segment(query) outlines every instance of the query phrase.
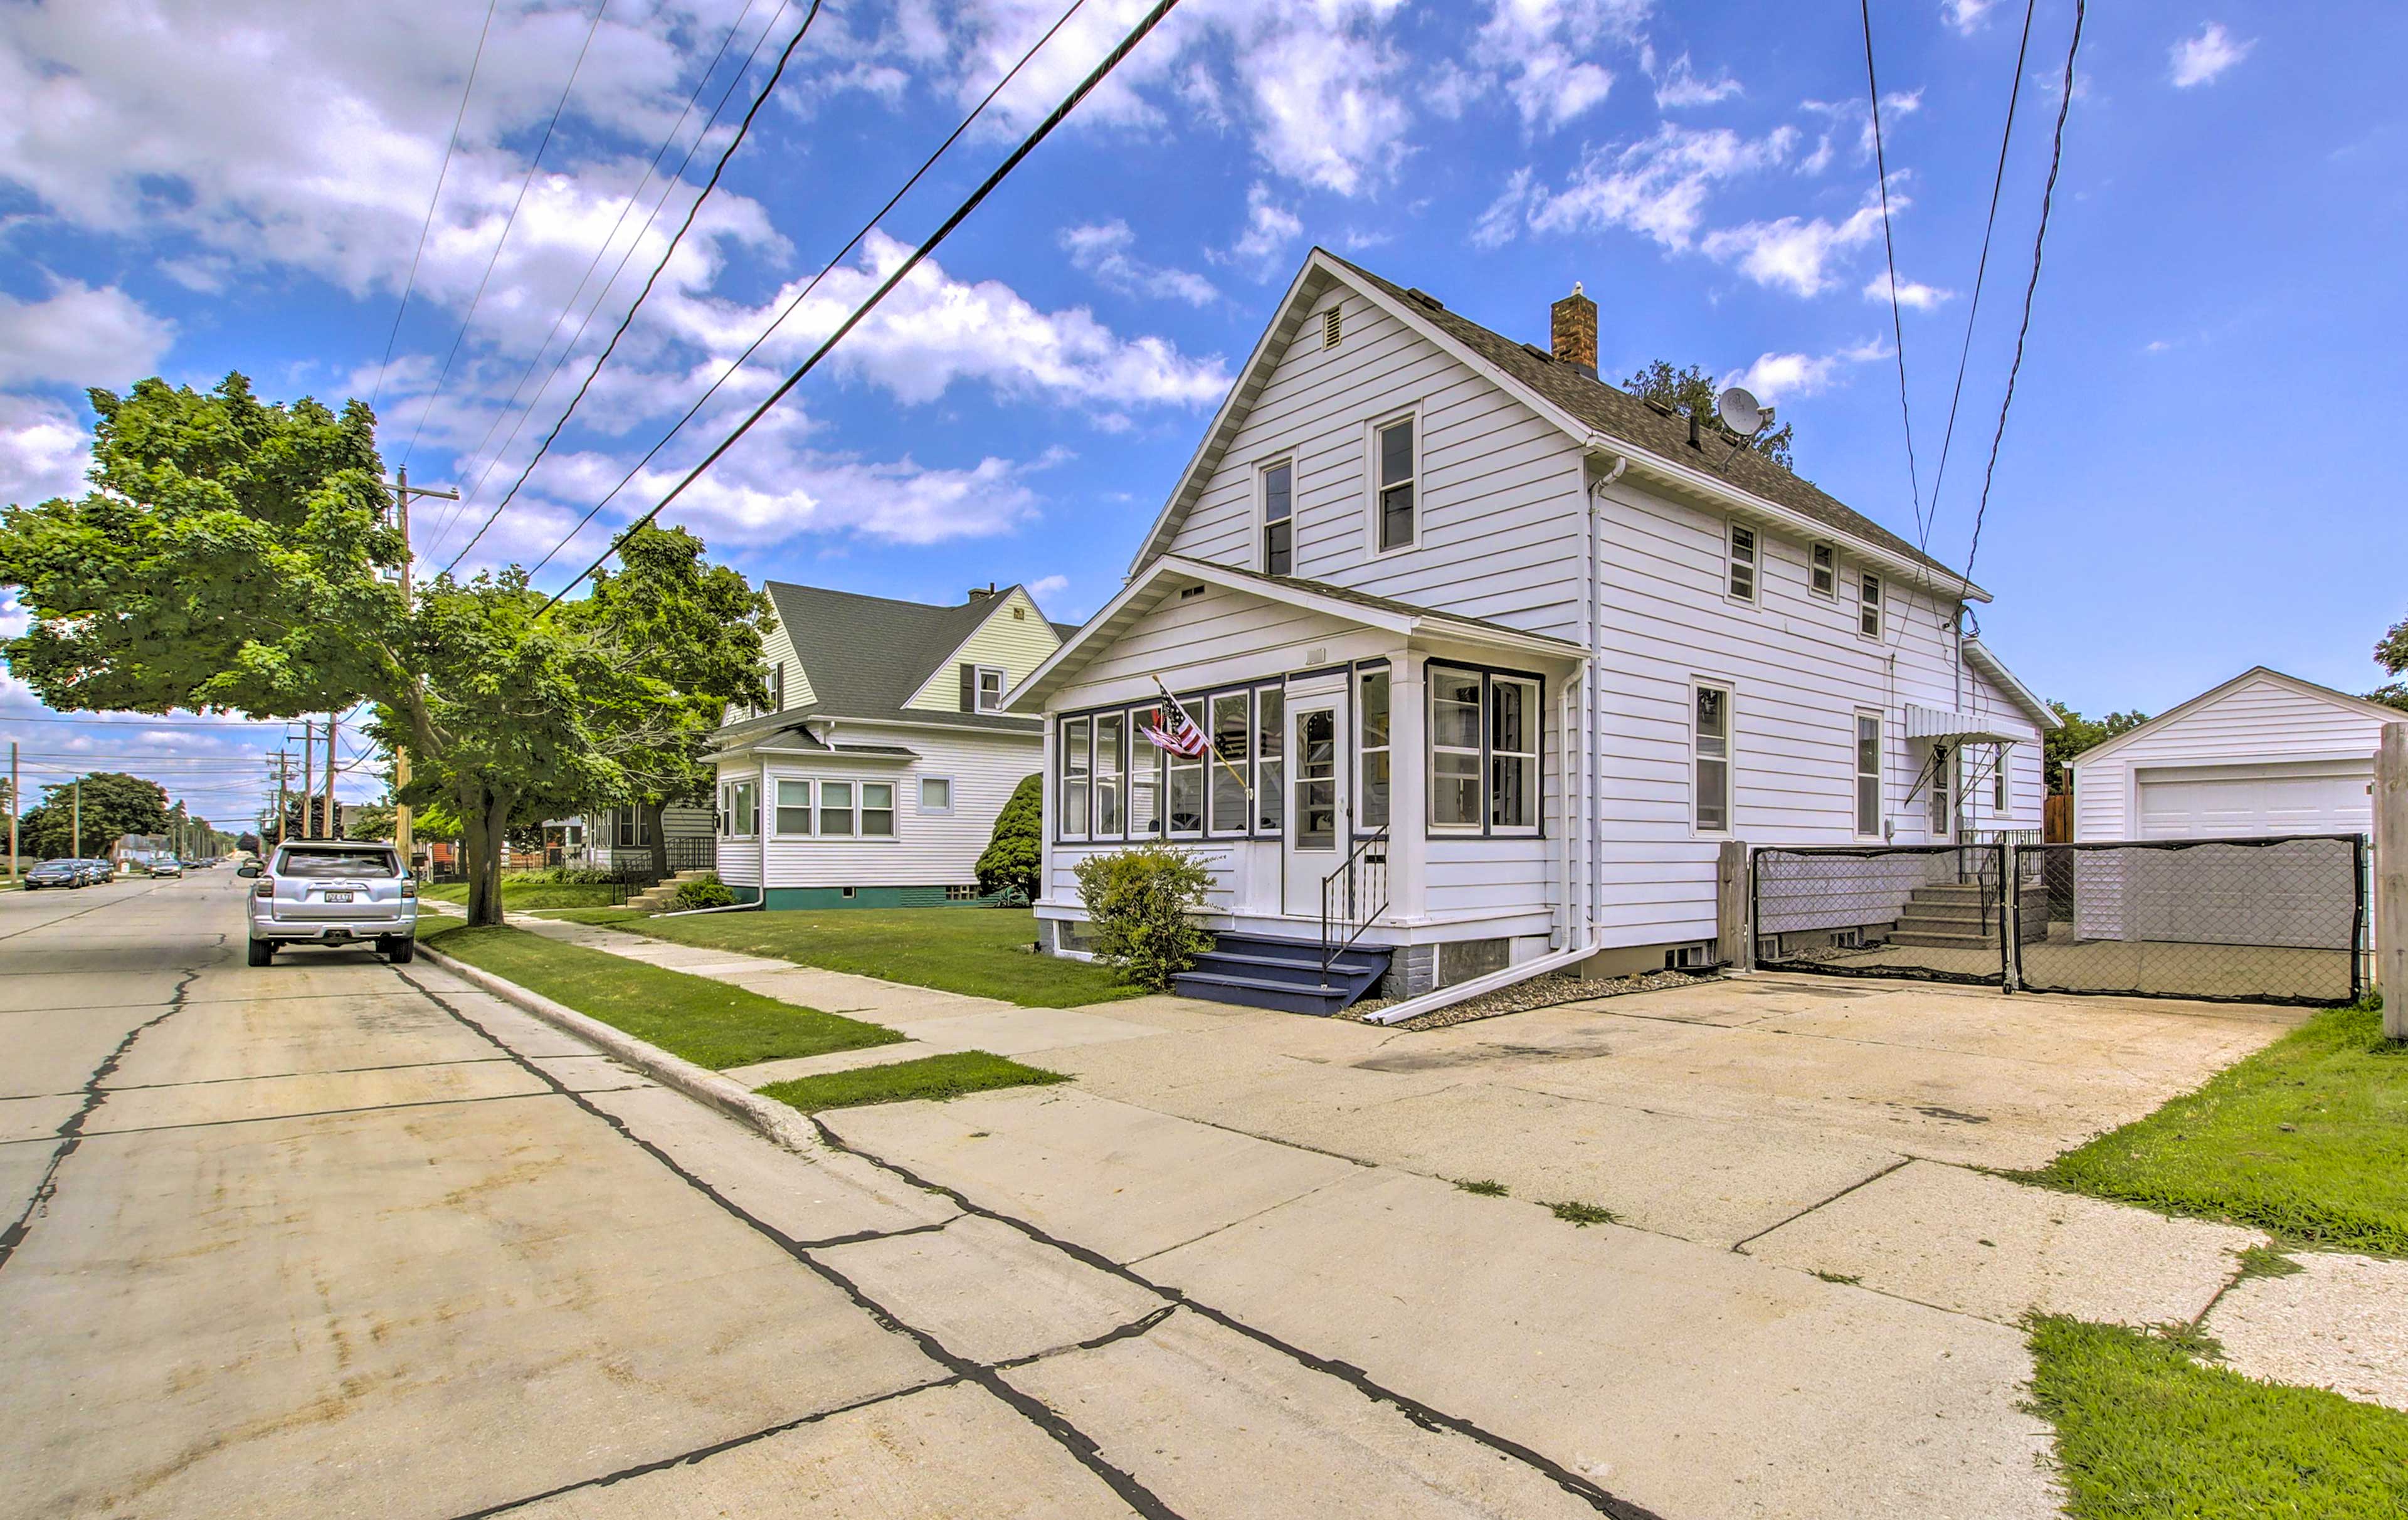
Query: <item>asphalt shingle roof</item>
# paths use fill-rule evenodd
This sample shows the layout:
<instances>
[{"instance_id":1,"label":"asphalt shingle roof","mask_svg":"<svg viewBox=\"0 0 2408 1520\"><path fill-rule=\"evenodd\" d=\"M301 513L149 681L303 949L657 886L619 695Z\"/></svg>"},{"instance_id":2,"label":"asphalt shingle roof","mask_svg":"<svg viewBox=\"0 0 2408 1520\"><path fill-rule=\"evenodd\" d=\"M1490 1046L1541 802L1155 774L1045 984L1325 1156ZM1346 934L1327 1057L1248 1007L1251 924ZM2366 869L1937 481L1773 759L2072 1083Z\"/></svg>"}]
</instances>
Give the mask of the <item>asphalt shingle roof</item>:
<instances>
[{"instance_id":1,"label":"asphalt shingle roof","mask_svg":"<svg viewBox=\"0 0 2408 1520\"><path fill-rule=\"evenodd\" d=\"M1425 320L1569 414L1608 435L1670 460L1691 463L1754 495L1797 511L1837 531L1876 544L1954 578L1957 572L1781 466L1748 449L1732 450L1727 436L1707 428L1700 449L1691 449L1686 417L1666 416L1632 394L1596 379L1542 350L1508 337L1445 308L1434 296L1392 282L1323 249L1323 254L1368 284L1418 311Z\"/></svg>"},{"instance_id":2,"label":"asphalt shingle roof","mask_svg":"<svg viewBox=\"0 0 2408 1520\"><path fill-rule=\"evenodd\" d=\"M788 633L813 694L813 702L723 728L721 738L739 738L811 715L902 720L1007 731L1027 731L1036 721L995 714L906 710L905 705L952 652L990 615L1007 591L953 606L931 605L769 581L764 584L779 621Z\"/></svg>"}]
</instances>

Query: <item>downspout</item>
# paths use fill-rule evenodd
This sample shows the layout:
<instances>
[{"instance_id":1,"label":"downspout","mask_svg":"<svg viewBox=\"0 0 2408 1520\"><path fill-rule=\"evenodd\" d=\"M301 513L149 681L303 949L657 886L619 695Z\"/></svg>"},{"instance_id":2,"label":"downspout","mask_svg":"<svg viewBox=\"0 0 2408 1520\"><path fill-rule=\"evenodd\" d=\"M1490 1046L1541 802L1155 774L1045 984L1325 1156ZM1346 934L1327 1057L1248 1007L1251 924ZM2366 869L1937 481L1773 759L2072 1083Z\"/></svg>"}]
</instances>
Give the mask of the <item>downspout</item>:
<instances>
[{"instance_id":1,"label":"downspout","mask_svg":"<svg viewBox=\"0 0 2408 1520\"><path fill-rule=\"evenodd\" d=\"M1601 895L1602 820L1599 796L1602 658L1599 647L1602 621L1602 579L1599 569L1601 547L1599 518L1606 489L1618 481L1627 467L1627 455L1617 454L1610 470L1590 486L1586 518L1587 543L1584 570L1587 588L1586 622L1589 668L1583 686L1587 707L1584 719L1584 782L1586 830L1584 896L1589 943L1596 944L1600 916L1598 907Z\"/></svg>"},{"instance_id":2,"label":"downspout","mask_svg":"<svg viewBox=\"0 0 2408 1520\"><path fill-rule=\"evenodd\" d=\"M768 756L760 757L760 772L755 806L755 826L759 856L758 902L766 911L769 880L769 838L775 814L770 790L771 783Z\"/></svg>"}]
</instances>

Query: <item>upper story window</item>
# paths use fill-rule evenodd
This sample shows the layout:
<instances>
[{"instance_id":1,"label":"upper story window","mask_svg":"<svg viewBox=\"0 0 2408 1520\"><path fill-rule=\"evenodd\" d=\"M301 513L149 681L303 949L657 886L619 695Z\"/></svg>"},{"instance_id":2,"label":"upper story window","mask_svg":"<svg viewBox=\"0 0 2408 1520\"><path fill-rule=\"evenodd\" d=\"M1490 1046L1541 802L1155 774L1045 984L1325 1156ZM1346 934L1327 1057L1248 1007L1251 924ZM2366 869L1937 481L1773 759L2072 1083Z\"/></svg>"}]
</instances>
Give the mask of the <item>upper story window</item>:
<instances>
[{"instance_id":1,"label":"upper story window","mask_svg":"<svg viewBox=\"0 0 2408 1520\"><path fill-rule=\"evenodd\" d=\"M1263 524L1262 569L1270 575L1289 575L1293 568L1293 463L1286 460L1265 467L1261 473Z\"/></svg>"},{"instance_id":2,"label":"upper story window","mask_svg":"<svg viewBox=\"0 0 2408 1520\"><path fill-rule=\"evenodd\" d=\"M1863 636L1878 639L1884 636L1884 587L1880 577L1866 572L1860 579L1859 631Z\"/></svg>"},{"instance_id":3,"label":"upper story window","mask_svg":"<svg viewBox=\"0 0 2408 1520\"><path fill-rule=\"evenodd\" d=\"M1693 751L1695 774L1694 824L1699 833L1724 833L1730 829L1732 753L1729 688L1699 682L1694 689Z\"/></svg>"},{"instance_id":4,"label":"upper story window","mask_svg":"<svg viewBox=\"0 0 2408 1520\"><path fill-rule=\"evenodd\" d=\"M979 712L996 712L1001 710L1007 674L1002 667L982 666L973 668L973 710Z\"/></svg>"},{"instance_id":5,"label":"upper story window","mask_svg":"<svg viewBox=\"0 0 2408 1520\"><path fill-rule=\"evenodd\" d=\"M785 662L780 661L775 663L769 682L769 704L771 711L782 711L785 708Z\"/></svg>"},{"instance_id":6,"label":"upper story window","mask_svg":"<svg viewBox=\"0 0 2408 1520\"><path fill-rule=\"evenodd\" d=\"M1733 522L1727 529L1727 595L1734 599L1754 604L1757 596L1759 543L1756 530Z\"/></svg>"},{"instance_id":7,"label":"upper story window","mask_svg":"<svg viewBox=\"0 0 2408 1520\"><path fill-rule=\"evenodd\" d=\"M1417 535L1417 456L1414 415L1408 414L1376 425L1374 435L1375 492L1373 509L1376 552L1412 548Z\"/></svg>"},{"instance_id":8,"label":"upper story window","mask_svg":"<svg viewBox=\"0 0 2408 1520\"><path fill-rule=\"evenodd\" d=\"M1828 599L1837 599L1837 551L1828 543L1815 542L1809 545L1809 589L1813 595Z\"/></svg>"}]
</instances>

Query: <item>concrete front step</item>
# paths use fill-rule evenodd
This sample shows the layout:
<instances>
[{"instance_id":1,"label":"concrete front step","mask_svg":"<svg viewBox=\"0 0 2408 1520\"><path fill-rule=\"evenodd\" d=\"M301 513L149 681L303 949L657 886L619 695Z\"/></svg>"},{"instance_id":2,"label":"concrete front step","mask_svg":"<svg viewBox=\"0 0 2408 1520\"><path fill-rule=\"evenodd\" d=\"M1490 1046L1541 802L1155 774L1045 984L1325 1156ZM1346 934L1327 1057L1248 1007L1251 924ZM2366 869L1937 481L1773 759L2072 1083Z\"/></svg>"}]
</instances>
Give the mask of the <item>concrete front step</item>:
<instances>
[{"instance_id":1,"label":"concrete front step","mask_svg":"<svg viewBox=\"0 0 2408 1520\"><path fill-rule=\"evenodd\" d=\"M1325 1016L1341 1011L1353 998L1352 989L1342 984L1312 983L1206 971L1188 971L1173 978L1173 991L1179 996L1232 1004Z\"/></svg>"},{"instance_id":2,"label":"concrete front step","mask_svg":"<svg viewBox=\"0 0 2408 1520\"><path fill-rule=\"evenodd\" d=\"M1902 928L1892 933L1886 941L1892 945L1936 948L1997 951L2000 944L1996 935L1968 935L1923 931Z\"/></svg>"}]
</instances>

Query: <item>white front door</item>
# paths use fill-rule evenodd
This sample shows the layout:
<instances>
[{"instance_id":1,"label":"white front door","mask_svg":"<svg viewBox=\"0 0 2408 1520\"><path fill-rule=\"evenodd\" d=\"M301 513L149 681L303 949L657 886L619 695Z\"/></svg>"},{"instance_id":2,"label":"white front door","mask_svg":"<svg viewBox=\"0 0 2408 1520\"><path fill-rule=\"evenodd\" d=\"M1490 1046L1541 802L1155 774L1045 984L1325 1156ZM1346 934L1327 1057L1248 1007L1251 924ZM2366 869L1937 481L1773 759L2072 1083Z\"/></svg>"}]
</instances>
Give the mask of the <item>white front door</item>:
<instances>
[{"instance_id":1,"label":"white front door","mask_svg":"<svg viewBox=\"0 0 2408 1520\"><path fill-rule=\"evenodd\" d=\"M1291 915L1317 917L1322 909L1323 882L1343 863L1350 841L1343 686L1336 686L1308 695L1292 686L1288 690L1285 743L1289 761L1283 846L1284 911Z\"/></svg>"}]
</instances>

